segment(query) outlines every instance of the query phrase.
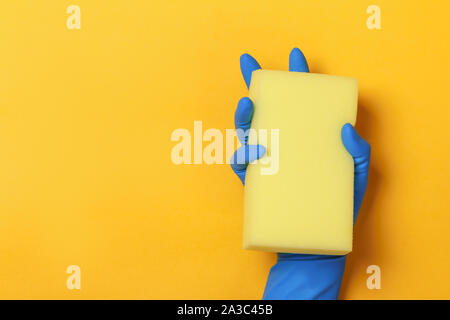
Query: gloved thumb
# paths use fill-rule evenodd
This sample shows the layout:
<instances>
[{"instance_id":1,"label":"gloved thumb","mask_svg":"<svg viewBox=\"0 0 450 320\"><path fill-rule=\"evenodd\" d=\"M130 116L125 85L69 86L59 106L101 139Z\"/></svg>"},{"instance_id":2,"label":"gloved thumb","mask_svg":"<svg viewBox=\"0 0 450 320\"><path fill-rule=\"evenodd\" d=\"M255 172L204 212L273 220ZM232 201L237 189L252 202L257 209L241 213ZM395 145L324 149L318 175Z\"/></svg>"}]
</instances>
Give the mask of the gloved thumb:
<instances>
[{"instance_id":1,"label":"gloved thumb","mask_svg":"<svg viewBox=\"0 0 450 320\"><path fill-rule=\"evenodd\" d=\"M353 158L355 163L355 167L359 165L367 164L367 171L370 157L370 146L357 132L351 124L347 123L342 127L341 134L342 141L345 147L350 154Z\"/></svg>"}]
</instances>

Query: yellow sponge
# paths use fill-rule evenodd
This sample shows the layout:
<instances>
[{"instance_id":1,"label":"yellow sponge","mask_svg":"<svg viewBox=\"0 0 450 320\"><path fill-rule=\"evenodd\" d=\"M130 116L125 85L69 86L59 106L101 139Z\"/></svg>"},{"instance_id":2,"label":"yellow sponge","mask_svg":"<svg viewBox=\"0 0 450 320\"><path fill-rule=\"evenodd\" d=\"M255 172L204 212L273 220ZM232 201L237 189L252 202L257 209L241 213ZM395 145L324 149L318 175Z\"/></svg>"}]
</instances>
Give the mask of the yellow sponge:
<instances>
[{"instance_id":1,"label":"yellow sponge","mask_svg":"<svg viewBox=\"0 0 450 320\"><path fill-rule=\"evenodd\" d=\"M264 70L253 71L249 95L254 104L255 109L251 129L260 129L259 142L267 147L267 154L259 161L248 166L245 183L243 248L248 249L292 253L321 254L330 254L341 255L352 251L354 165L352 158L343 145L341 139L341 128L346 123L355 124L357 106L358 84L356 79L318 74ZM258 139L254 135L250 135L248 144L256 144ZM267 140L263 135L267 128Z\"/></svg>"}]
</instances>

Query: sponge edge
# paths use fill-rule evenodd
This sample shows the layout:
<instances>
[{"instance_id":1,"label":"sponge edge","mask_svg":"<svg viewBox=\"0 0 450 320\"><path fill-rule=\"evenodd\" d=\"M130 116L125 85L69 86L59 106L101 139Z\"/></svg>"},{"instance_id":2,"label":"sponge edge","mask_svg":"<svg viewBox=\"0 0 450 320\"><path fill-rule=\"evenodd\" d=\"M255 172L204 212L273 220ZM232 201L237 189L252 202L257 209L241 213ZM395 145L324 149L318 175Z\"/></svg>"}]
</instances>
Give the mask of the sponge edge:
<instances>
[{"instance_id":1,"label":"sponge edge","mask_svg":"<svg viewBox=\"0 0 450 320\"><path fill-rule=\"evenodd\" d=\"M340 130L345 123L355 124L357 107L358 84L356 79L318 74L265 70L253 71L249 95L255 106L252 129L268 129L267 138L260 139L255 135L249 135L249 144L259 143L266 146L267 153L261 161L250 164L247 169L244 196L244 221L243 244L244 249L292 253L341 255L351 252L352 248L353 216L353 160L342 144ZM275 137L270 134L278 129L278 148ZM267 169L276 166L277 170Z\"/></svg>"}]
</instances>

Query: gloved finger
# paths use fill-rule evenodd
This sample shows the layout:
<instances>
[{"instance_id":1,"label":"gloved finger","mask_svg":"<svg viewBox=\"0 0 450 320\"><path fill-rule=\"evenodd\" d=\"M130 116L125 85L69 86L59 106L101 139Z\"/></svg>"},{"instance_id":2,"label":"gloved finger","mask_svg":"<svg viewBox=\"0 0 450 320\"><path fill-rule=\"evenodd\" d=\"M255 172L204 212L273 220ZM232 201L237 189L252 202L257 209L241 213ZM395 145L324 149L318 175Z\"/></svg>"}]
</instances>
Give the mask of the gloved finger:
<instances>
[{"instance_id":1,"label":"gloved finger","mask_svg":"<svg viewBox=\"0 0 450 320\"><path fill-rule=\"evenodd\" d=\"M244 145L237 149L230 160L230 164L232 169L241 180L244 185L245 183L245 175L247 167L249 163L258 159L262 157L266 152L265 146L259 145Z\"/></svg>"},{"instance_id":2,"label":"gloved finger","mask_svg":"<svg viewBox=\"0 0 450 320\"><path fill-rule=\"evenodd\" d=\"M254 110L253 104L250 98L244 97L239 100L237 108L235 112L235 126L237 134L239 141L243 144L247 144L248 136L248 131L250 128Z\"/></svg>"},{"instance_id":3,"label":"gloved finger","mask_svg":"<svg viewBox=\"0 0 450 320\"><path fill-rule=\"evenodd\" d=\"M247 86L249 88L250 85L252 72L261 68L257 61L251 56L250 55L245 53L245 54L241 55L240 60L240 66L242 75Z\"/></svg>"},{"instance_id":4,"label":"gloved finger","mask_svg":"<svg viewBox=\"0 0 450 320\"><path fill-rule=\"evenodd\" d=\"M308 64L307 63L306 59L300 49L296 48L294 48L291 52L289 58L289 71L294 72L309 72Z\"/></svg>"},{"instance_id":5,"label":"gloved finger","mask_svg":"<svg viewBox=\"0 0 450 320\"><path fill-rule=\"evenodd\" d=\"M343 143L348 152L352 155L354 162L354 171L355 175L354 180L354 222L355 222L359 212L364 196L367 187L369 170L371 149L369 144L361 137L359 135L352 125L347 123L342 127L341 134Z\"/></svg>"},{"instance_id":6,"label":"gloved finger","mask_svg":"<svg viewBox=\"0 0 450 320\"><path fill-rule=\"evenodd\" d=\"M344 145L347 150L352 156L354 160L355 164L355 168L359 172L368 171L369 167L371 149L369 144L360 136L351 124L347 123L342 127L341 134L342 141Z\"/></svg>"}]
</instances>

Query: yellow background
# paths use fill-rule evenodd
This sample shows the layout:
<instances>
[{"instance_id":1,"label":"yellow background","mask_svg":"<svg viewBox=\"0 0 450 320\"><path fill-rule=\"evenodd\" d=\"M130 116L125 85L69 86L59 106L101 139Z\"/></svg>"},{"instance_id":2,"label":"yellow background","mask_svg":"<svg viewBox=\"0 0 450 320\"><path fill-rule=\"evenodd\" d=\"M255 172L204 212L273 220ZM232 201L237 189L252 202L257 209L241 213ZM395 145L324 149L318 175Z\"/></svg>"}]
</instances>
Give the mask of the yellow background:
<instances>
[{"instance_id":1,"label":"yellow background","mask_svg":"<svg viewBox=\"0 0 450 320\"><path fill-rule=\"evenodd\" d=\"M252 53L266 69L287 69L289 51L296 45L306 54L311 71L359 78L360 93L357 129L373 145L369 188L355 229L354 250L349 257L340 298L450 298L449 101L449 1L260 1L87 1L18 0L1 2L0 19L0 298L260 298L274 254L241 250L243 186L227 165L173 165L170 158L172 130L179 128L193 129L193 120L202 120L204 128L233 128L233 114L239 98L248 94L239 71L239 55L244 52ZM365 269L372 264L381 266L381 290L367 290ZM66 9L71 3L81 6L81 30L66 29ZM81 290L66 289L66 267L72 264L81 266ZM380 5L382 30L369 30L366 26L368 5Z\"/></svg>"}]
</instances>

